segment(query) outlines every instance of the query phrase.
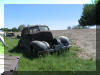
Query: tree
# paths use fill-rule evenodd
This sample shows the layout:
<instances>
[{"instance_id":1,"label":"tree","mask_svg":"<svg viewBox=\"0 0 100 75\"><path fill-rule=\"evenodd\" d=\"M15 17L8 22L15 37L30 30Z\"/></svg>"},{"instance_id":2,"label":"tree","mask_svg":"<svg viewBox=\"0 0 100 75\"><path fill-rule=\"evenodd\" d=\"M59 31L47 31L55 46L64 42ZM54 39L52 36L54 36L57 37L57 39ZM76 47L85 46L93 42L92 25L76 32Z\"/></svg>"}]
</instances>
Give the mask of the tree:
<instances>
[{"instance_id":1,"label":"tree","mask_svg":"<svg viewBox=\"0 0 100 75\"><path fill-rule=\"evenodd\" d=\"M91 26L96 25L96 10L100 11L100 7L98 6L97 5L99 1L100 0L96 0L96 2L95 0L93 4L85 4L83 10L81 18L78 20L80 25L85 26ZM100 16L100 13L98 13L99 14ZM96 9L97 8L99 9Z\"/></svg>"},{"instance_id":2,"label":"tree","mask_svg":"<svg viewBox=\"0 0 100 75\"><path fill-rule=\"evenodd\" d=\"M84 6L82 15L79 21L79 24L83 26L91 26L96 24L96 5L94 4L85 4Z\"/></svg>"},{"instance_id":3,"label":"tree","mask_svg":"<svg viewBox=\"0 0 100 75\"><path fill-rule=\"evenodd\" d=\"M1 28L2 31L7 32L11 32L12 30L13 29L5 28Z\"/></svg>"},{"instance_id":4,"label":"tree","mask_svg":"<svg viewBox=\"0 0 100 75\"><path fill-rule=\"evenodd\" d=\"M21 31L25 26L26 25L21 25L18 27L18 31Z\"/></svg>"},{"instance_id":5,"label":"tree","mask_svg":"<svg viewBox=\"0 0 100 75\"><path fill-rule=\"evenodd\" d=\"M18 32L18 29L15 27L13 27L12 30L12 32Z\"/></svg>"}]
</instances>

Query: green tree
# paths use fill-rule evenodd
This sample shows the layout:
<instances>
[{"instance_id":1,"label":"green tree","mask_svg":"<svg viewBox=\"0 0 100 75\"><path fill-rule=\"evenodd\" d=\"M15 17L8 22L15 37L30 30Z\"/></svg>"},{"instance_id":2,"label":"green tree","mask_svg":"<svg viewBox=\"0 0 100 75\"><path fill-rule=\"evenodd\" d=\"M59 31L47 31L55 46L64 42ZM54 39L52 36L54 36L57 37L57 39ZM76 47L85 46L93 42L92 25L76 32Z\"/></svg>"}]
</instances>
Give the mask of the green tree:
<instances>
[{"instance_id":1,"label":"green tree","mask_svg":"<svg viewBox=\"0 0 100 75\"><path fill-rule=\"evenodd\" d=\"M18 27L18 31L21 31L25 26L26 25L21 25Z\"/></svg>"},{"instance_id":2,"label":"green tree","mask_svg":"<svg viewBox=\"0 0 100 75\"><path fill-rule=\"evenodd\" d=\"M96 0L91 4L86 4L84 5L82 15L80 19L78 20L80 25L85 26L91 26L96 25L96 9L97 11L96 7L98 7L98 11L100 11L100 7L97 6L97 5L99 1L100 0ZM99 12L98 14L100 14Z\"/></svg>"},{"instance_id":3,"label":"green tree","mask_svg":"<svg viewBox=\"0 0 100 75\"><path fill-rule=\"evenodd\" d=\"M96 5L94 4L85 4L84 6L82 15L79 21L79 24L83 26L91 26L96 24Z\"/></svg>"},{"instance_id":4,"label":"green tree","mask_svg":"<svg viewBox=\"0 0 100 75\"><path fill-rule=\"evenodd\" d=\"M12 32L18 32L18 29L15 27L13 27L12 30Z\"/></svg>"},{"instance_id":5,"label":"green tree","mask_svg":"<svg viewBox=\"0 0 100 75\"><path fill-rule=\"evenodd\" d=\"M2 31L7 32L11 32L12 30L13 29L5 28L1 28Z\"/></svg>"}]
</instances>

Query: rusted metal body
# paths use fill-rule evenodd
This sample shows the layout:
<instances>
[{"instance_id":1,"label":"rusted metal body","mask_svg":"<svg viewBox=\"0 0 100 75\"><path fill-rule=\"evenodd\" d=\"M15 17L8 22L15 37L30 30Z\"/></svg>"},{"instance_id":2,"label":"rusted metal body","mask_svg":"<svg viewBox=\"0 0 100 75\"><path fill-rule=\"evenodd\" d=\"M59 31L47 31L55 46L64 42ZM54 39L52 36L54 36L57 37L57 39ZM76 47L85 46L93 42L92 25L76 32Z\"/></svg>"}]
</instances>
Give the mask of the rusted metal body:
<instances>
[{"instance_id":1,"label":"rusted metal body","mask_svg":"<svg viewBox=\"0 0 100 75\"><path fill-rule=\"evenodd\" d=\"M34 26L30 26L26 27L22 30L21 35L18 46L21 47L25 48L27 51L27 52L30 51L34 53L35 56L36 53L40 53L41 55L41 53L50 52L54 52L58 51L62 48L64 48L68 49L69 48L65 48L70 46L69 45L69 41L67 37L55 38L53 36L51 32L48 27L49 26L43 25L36 25ZM65 47L63 46L67 46Z\"/></svg>"}]
</instances>

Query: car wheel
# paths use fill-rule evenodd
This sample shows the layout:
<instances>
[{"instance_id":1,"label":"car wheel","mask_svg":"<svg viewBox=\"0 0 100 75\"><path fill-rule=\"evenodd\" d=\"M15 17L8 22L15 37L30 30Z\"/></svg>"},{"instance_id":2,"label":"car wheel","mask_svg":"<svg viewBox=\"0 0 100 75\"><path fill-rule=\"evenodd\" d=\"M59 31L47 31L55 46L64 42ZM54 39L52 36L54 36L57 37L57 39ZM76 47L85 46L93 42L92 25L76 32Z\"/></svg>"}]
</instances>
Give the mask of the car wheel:
<instances>
[{"instance_id":1,"label":"car wheel","mask_svg":"<svg viewBox=\"0 0 100 75\"><path fill-rule=\"evenodd\" d=\"M31 49L31 51L34 57L38 57L39 55L37 50L36 47L32 46Z\"/></svg>"}]
</instances>

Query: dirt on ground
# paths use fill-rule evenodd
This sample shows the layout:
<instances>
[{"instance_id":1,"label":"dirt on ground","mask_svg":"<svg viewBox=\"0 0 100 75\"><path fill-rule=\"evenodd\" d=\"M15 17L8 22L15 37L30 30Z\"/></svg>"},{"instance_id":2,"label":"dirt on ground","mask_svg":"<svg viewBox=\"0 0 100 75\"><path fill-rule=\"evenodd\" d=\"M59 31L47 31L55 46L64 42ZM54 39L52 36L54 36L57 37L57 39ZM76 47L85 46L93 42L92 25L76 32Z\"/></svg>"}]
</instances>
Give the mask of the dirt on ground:
<instances>
[{"instance_id":1,"label":"dirt on ground","mask_svg":"<svg viewBox=\"0 0 100 75\"><path fill-rule=\"evenodd\" d=\"M82 49L78 54L78 56L84 59L95 59L96 57L96 29L75 29L71 30L53 30L52 32L54 37L61 36L67 36L71 41L73 45L77 45Z\"/></svg>"}]
</instances>

